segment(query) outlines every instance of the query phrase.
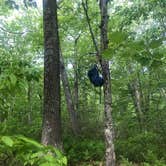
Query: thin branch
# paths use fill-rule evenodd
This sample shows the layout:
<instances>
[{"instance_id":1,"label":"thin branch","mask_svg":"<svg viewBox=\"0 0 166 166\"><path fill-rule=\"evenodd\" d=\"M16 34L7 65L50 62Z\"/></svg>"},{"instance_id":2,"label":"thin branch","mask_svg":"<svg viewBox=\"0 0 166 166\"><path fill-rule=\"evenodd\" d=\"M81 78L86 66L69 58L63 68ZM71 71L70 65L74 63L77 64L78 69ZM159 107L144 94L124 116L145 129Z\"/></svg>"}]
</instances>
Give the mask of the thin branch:
<instances>
[{"instance_id":1,"label":"thin branch","mask_svg":"<svg viewBox=\"0 0 166 166\"><path fill-rule=\"evenodd\" d=\"M97 53L98 58L99 56L99 51L96 40L95 39L95 38L92 28L90 21L89 14L88 16L88 11L87 0L86 0L85 4L83 0L82 0L82 4L86 17L86 18L88 25L91 36L93 43L94 46Z\"/></svg>"},{"instance_id":2,"label":"thin branch","mask_svg":"<svg viewBox=\"0 0 166 166\"><path fill-rule=\"evenodd\" d=\"M30 31L20 32L14 32L9 30L2 27L0 27L1 30L11 34L22 35L28 32L32 32L34 31Z\"/></svg>"},{"instance_id":3,"label":"thin branch","mask_svg":"<svg viewBox=\"0 0 166 166\"><path fill-rule=\"evenodd\" d=\"M81 35L81 32L75 39L75 43L74 41L75 45L76 46L79 39Z\"/></svg>"}]
</instances>

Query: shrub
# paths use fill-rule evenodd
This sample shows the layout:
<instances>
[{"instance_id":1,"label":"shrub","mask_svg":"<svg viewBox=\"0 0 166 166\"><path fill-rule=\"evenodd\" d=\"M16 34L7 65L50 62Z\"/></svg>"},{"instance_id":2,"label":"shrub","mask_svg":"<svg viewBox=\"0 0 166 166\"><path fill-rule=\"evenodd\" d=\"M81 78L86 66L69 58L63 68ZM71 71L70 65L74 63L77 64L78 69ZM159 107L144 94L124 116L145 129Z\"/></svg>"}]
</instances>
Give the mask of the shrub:
<instances>
[{"instance_id":1,"label":"shrub","mask_svg":"<svg viewBox=\"0 0 166 166\"><path fill-rule=\"evenodd\" d=\"M68 137L64 142L64 149L66 154L69 161L69 163L77 163L89 161L99 161L103 160L104 154L104 143L102 141L96 140L85 139L77 138L78 139L70 138Z\"/></svg>"},{"instance_id":2,"label":"shrub","mask_svg":"<svg viewBox=\"0 0 166 166\"><path fill-rule=\"evenodd\" d=\"M159 150L158 149L156 142L157 138L156 134L154 134L149 132L147 133L141 133L129 138L125 140L117 140L116 143L116 152L117 156L122 156L129 159L129 161L138 162L142 162L146 161L146 157L148 156L149 150L152 152L156 152L152 154L156 155L156 159L157 158L157 154L155 153Z\"/></svg>"},{"instance_id":3,"label":"shrub","mask_svg":"<svg viewBox=\"0 0 166 166\"><path fill-rule=\"evenodd\" d=\"M0 139L0 165L5 166L9 165L12 166L55 166L55 165L59 166L63 166L67 165L67 161L66 157L62 155L62 153L53 147L49 146L46 147L39 143L35 141L25 137L21 136L1 136Z\"/></svg>"}]
</instances>

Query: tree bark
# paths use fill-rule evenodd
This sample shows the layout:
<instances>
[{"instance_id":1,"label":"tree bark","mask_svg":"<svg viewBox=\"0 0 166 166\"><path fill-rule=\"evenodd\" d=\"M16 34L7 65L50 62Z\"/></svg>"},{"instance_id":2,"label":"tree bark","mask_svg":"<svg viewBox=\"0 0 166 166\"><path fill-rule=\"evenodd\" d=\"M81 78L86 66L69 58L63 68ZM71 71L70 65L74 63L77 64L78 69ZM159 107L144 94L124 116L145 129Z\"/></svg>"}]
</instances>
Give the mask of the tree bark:
<instances>
[{"instance_id":1,"label":"tree bark","mask_svg":"<svg viewBox=\"0 0 166 166\"><path fill-rule=\"evenodd\" d=\"M42 139L42 143L46 145L52 145L60 149L62 148L61 126L60 102L60 59L59 38L58 29L57 8L57 4L56 0L43 0L43 12L44 34L44 107L43 120Z\"/></svg>"},{"instance_id":2,"label":"tree bark","mask_svg":"<svg viewBox=\"0 0 166 166\"><path fill-rule=\"evenodd\" d=\"M107 6L108 0L100 0L99 7L100 7L101 17L101 25L100 23L101 32L100 49L99 49L90 23L90 19L88 13L88 11L87 0L85 2L82 0L82 4L86 17L89 29L92 39L94 47L96 51L96 55L99 62L101 66L104 80L104 85L103 89L104 93L104 107L105 123L105 127L104 131L105 135L106 152L106 166L115 166L115 160L116 162L114 147L113 138L114 128L113 130L112 111L112 107L111 88L111 80L109 66L109 62L102 59L101 53L106 49L108 48L107 30L108 22Z\"/></svg>"},{"instance_id":3,"label":"tree bark","mask_svg":"<svg viewBox=\"0 0 166 166\"><path fill-rule=\"evenodd\" d=\"M104 130L105 134L106 152L106 166L115 166L115 155L113 139L113 133L114 133L112 117L112 107L111 88L111 79L110 75L109 62L101 58L101 64L103 77L105 82L104 85L103 89L104 91L104 104L105 122L105 128ZM108 48L108 40L107 36L108 26L108 21L107 6L108 0L100 0L100 4L101 20L101 26L100 24L101 32L101 41L100 56L103 51Z\"/></svg>"},{"instance_id":4,"label":"tree bark","mask_svg":"<svg viewBox=\"0 0 166 166\"><path fill-rule=\"evenodd\" d=\"M74 134L77 135L78 135L80 131L79 130L78 122L76 113L73 100L72 101L72 96L70 88L68 79L67 74L65 68L64 61L62 55L61 56L61 77L64 91L65 95L66 103L67 103L67 107L70 117L72 128Z\"/></svg>"},{"instance_id":5,"label":"tree bark","mask_svg":"<svg viewBox=\"0 0 166 166\"><path fill-rule=\"evenodd\" d=\"M79 111L78 110L78 106L79 98L79 94L78 79L78 65L77 50L77 43L80 37L80 33L76 39L75 38L74 49L74 53L75 61L73 67L74 65L74 102L75 110Z\"/></svg>"},{"instance_id":6,"label":"tree bark","mask_svg":"<svg viewBox=\"0 0 166 166\"><path fill-rule=\"evenodd\" d=\"M131 94L133 101L137 116L141 131L143 128L143 116L142 107L141 100L141 96L138 86L137 82L133 80L133 82L132 80L130 84L129 82L129 90Z\"/></svg>"},{"instance_id":7,"label":"tree bark","mask_svg":"<svg viewBox=\"0 0 166 166\"><path fill-rule=\"evenodd\" d=\"M144 124L143 111L144 107L145 109L143 99L143 95L140 85L139 79L139 75L137 74L136 78L131 79L128 86L129 87L129 91L130 93L134 104L135 110L139 124L140 128L140 130L143 130L144 127L143 122ZM133 74L134 73L133 69L131 65L129 65L128 68L129 74Z\"/></svg>"},{"instance_id":8,"label":"tree bark","mask_svg":"<svg viewBox=\"0 0 166 166\"><path fill-rule=\"evenodd\" d=\"M28 94L27 92L28 103L29 107L28 105L28 124L31 125L32 123L32 84L30 80L28 83Z\"/></svg>"}]
</instances>

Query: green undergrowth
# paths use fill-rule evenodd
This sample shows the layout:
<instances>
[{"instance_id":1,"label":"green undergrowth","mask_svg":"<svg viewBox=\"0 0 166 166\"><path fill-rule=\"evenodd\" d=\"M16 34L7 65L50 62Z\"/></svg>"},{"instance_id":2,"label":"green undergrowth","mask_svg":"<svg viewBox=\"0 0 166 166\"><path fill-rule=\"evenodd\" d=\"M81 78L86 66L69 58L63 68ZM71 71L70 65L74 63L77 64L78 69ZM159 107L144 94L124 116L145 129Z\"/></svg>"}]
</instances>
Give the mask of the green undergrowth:
<instances>
[{"instance_id":1,"label":"green undergrowth","mask_svg":"<svg viewBox=\"0 0 166 166\"><path fill-rule=\"evenodd\" d=\"M49 146L46 147L39 143L31 139L27 138L23 136L1 136L0 139L0 165L3 166L56 166L54 165L61 166L66 166L67 164L67 160L65 156L58 150L53 147Z\"/></svg>"}]
</instances>

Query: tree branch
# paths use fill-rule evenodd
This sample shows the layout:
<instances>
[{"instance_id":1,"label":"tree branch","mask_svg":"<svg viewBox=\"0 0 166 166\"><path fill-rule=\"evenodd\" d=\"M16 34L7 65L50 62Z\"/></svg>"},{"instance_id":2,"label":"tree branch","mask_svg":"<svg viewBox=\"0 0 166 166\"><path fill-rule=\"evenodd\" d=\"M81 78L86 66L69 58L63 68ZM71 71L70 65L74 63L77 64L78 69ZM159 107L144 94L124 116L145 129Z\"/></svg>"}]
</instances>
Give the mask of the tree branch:
<instances>
[{"instance_id":1,"label":"tree branch","mask_svg":"<svg viewBox=\"0 0 166 166\"><path fill-rule=\"evenodd\" d=\"M85 3L83 0L82 0L82 4L86 17L86 18L88 25L91 36L93 43L95 49L97 54L96 54L99 58L99 51L96 40L95 39L95 38L92 28L90 21L90 19L88 13L88 9L87 0L86 1Z\"/></svg>"},{"instance_id":2,"label":"tree branch","mask_svg":"<svg viewBox=\"0 0 166 166\"><path fill-rule=\"evenodd\" d=\"M22 35L25 33L30 32L34 32L32 31L19 32L14 32L9 30L2 27L0 27L1 30L11 34Z\"/></svg>"}]
</instances>

